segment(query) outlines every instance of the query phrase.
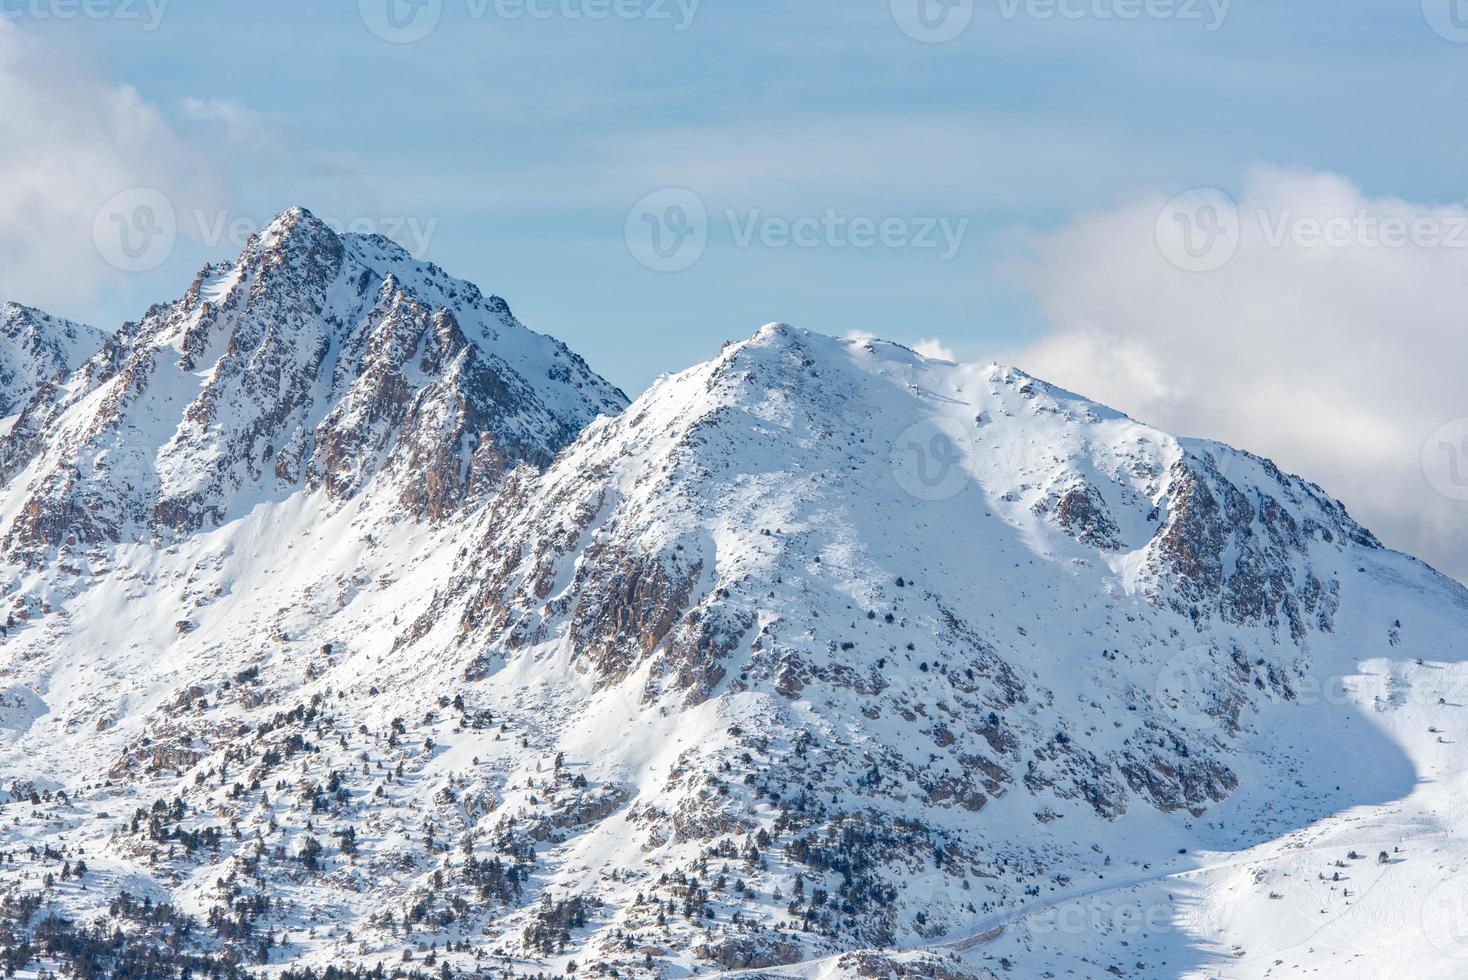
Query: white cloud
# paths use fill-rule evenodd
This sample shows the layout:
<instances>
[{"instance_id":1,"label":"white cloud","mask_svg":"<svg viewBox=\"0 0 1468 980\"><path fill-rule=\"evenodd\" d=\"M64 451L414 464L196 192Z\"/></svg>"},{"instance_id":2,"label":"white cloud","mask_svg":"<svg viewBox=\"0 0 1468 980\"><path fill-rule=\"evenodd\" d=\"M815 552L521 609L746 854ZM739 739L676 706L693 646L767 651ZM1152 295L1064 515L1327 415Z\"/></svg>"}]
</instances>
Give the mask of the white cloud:
<instances>
[{"instance_id":1,"label":"white cloud","mask_svg":"<svg viewBox=\"0 0 1468 980\"><path fill-rule=\"evenodd\" d=\"M1021 367L1173 431L1216 438L1265 455L1323 485L1386 541L1468 581L1468 503L1450 500L1432 486L1468 472L1468 459L1451 475L1449 450L1427 440L1445 421L1468 416L1468 323L1468 210L1367 196L1349 181L1330 174L1261 170L1251 174L1238 203L1237 238L1215 257L1228 260L1212 272L1185 272L1167 258L1184 228L1166 209L1166 195L1077 219L1056 233L1037 237L1026 276L1053 326L1047 338L1011 356ZM1202 225L1194 225L1196 257L1207 243Z\"/></svg>"},{"instance_id":2,"label":"white cloud","mask_svg":"<svg viewBox=\"0 0 1468 980\"><path fill-rule=\"evenodd\" d=\"M162 192L182 213L210 171L173 133L160 112L130 87L109 85L90 76L84 66L69 62L64 53L40 44L0 17L0 145L8 149L0 158L0 299L13 299L65 311L93 294L98 284L124 274L102 258L93 238L94 222L103 203L132 188L151 188Z\"/></svg>"},{"instance_id":3,"label":"white cloud","mask_svg":"<svg viewBox=\"0 0 1468 980\"><path fill-rule=\"evenodd\" d=\"M914 350L925 357L946 361L956 362L958 359L951 348L947 346L937 338L929 338L918 341L914 346Z\"/></svg>"},{"instance_id":4,"label":"white cloud","mask_svg":"<svg viewBox=\"0 0 1468 980\"><path fill-rule=\"evenodd\" d=\"M242 148L272 152L282 149L282 141L271 129L264 115L258 111L234 99L187 97L180 103L184 114L190 120L220 127L226 139Z\"/></svg>"},{"instance_id":5,"label":"white cloud","mask_svg":"<svg viewBox=\"0 0 1468 980\"><path fill-rule=\"evenodd\" d=\"M957 358L952 349L937 338L930 338L920 340L912 344L912 350L925 357L942 360L956 362ZM854 329L844 334L844 339L851 341L864 342L883 339L877 334L866 330Z\"/></svg>"}]
</instances>

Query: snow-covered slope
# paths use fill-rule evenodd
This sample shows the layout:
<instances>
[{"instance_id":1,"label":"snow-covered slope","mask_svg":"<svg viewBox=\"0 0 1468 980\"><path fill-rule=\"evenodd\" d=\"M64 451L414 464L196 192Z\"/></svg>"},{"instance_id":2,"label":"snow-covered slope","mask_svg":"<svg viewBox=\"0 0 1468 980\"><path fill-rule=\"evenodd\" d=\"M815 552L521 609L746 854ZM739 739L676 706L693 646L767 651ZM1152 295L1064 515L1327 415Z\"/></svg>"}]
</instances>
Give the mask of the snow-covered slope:
<instances>
[{"instance_id":1,"label":"snow-covered slope","mask_svg":"<svg viewBox=\"0 0 1468 980\"><path fill-rule=\"evenodd\" d=\"M8 479L0 504L6 550L31 559L57 548L185 534L244 515L261 502L283 500L303 487L340 502L377 483L409 514L437 519L492 486L515 464L542 465L600 412L618 412L626 400L562 345L521 327L503 301L413 259L384 237L338 236L306 211L287 211L250 244L237 262L203 270L182 299L156 307L78 371L48 405L32 405L2 450Z\"/></svg>"},{"instance_id":2,"label":"snow-covered slope","mask_svg":"<svg viewBox=\"0 0 1468 980\"><path fill-rule=\"evenodd\" d=\"M8 419L17 414L42 386L53 383L71 373L83 361L103 346L105 334L96 328L53 317L40 311L14 303L0 304L0 418Z\"/></svg>"},{"instance_id":3,"label":"snow-covered slope","mask_svg":"<svg viewBox=\"0 0 1468 980\"><path fill-rule=\"evenodd\" d=\"M613 784L637 787L626 816L643 848L689 876L717 842L768 831L780 870L741 869L747 889L724 910L773 928L781 921L816 926L806 948L929 942L1071 880L1099 879L1114 862L1160 863L1184 848L1232 849L1274 836L1357 803L1385 801L1411 787L1411 768L1347 698L1319 698L1321 678L1355 678L1372 658L1438 657L1463 643L1468 607L1464 590L1414 560L1384 550L1323 493L1262 460L1217 444L1176 439L1010 369L933 363L893 344L838 342L775 324L706 365L660 382L620 417L598 422L542 476L514 480L494 505L470 564L404 638L419 648L457 650L469 679L520 678L528 663L571 666L597 691L598 723L557 744ZM795 954L751 942L705 943L705 956L725 965ZM772 897L803 873L834 898L793 912ZM613 824L567 849L573 867L628 832ZM600 747L627 716L651 738Z\"/></svg>"},{"instance_id":4,"label":"snow-covered slope","mask_svg":"<svg viewBox=\"0 0 1468 980\"><path fill-rule=\"evenodd\" d=\"M1423 934L1399 926L1396 944L1351 942L1357 885L1308 875L1394 834L1388 864L1350 863L1388 896L1427 892L1468 849L1455 850L1453 740L1467 694L1468 592L1415 560L1386 550L1320 490L1243 451L1163 433L1012 369L933 362L892 343L839 341L774 324L703 365L663 378L627 409L571 355L522 331L467 285L388 267L386 246L313 232L305 215L289 215L229 270L210 270L181 304L157 310L69 381L9 486L12 626L0 662L0 770L14 773L5 812L22 855L0 880L51 910L147 934L119 891L195 917L194 948L220 962L413 968L655 976L751 968L765 976L880 977L1279 975L1296 966L1372 976ZM490 363L517 410L452 414L486 389ZM1420 976L1452 976L1452 956L1418 953ZM93 466L55 519L58 479Z\"/></svg>"}]
</instances>

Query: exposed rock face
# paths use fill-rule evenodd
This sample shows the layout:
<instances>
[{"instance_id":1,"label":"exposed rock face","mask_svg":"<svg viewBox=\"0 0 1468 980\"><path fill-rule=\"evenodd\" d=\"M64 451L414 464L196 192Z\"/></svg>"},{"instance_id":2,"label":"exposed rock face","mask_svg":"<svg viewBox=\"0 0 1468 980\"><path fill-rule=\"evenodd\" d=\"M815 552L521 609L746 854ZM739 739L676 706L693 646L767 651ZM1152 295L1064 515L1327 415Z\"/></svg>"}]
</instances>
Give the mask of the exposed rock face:
<instances>
[{"instance_id":1,"label":"exposed rock face","mask_svg":"<svg viewBox=\"0 0 1468 980\"><path fill-rule=\"evenodd\" d=\"M182 300L153 308L139 323L126 325L115 344L94 357L0 446L13 478L7 492L24 495L4 535L13 555L62 545L170 537L218 525L258 500L282 499L298 488L321 489L330 500L345 501L372 485L412 517L439 521L496 484L516 465L542 466L598 414L619 412L626 400L561 344L529 332L514 319L504 302L418 262L383 237L337 236L304 210L289 211L250 243L238 262L204 269Z\"/></svg>"},{"instance_id":2,"label":"exposed rock face","mask_svg":"<svg viewBox=\"0 0 1468 980\"><path fill-rule=\"evenodd\" d=\"M634 810L652 852L746 832L749 808L778 804L796 863L812 874L838 867L845 877L844 912L830 927L860 943L891 943L910 928L883 903L884 886L937 850L957 876L1001 877L1000 864L1043 863L1039 853L985 841L984 817L1017 793L1037 798L1027 808L1056 821L1057 808L1118 824L1139 808L1197 818L1246 787L1237 752L1262 704L1288 704L1310 647L1332 636L1348 569L1381 546L1320 491L1258 459L1215 444L1179 441L1013 371L977 368L936 378L921 361L887 344L854 349L777 325L703 366L659 383L622 416L595 425L542 475L524 474L497 499L465 564L399 641L400 650L431 641L434 624L452 621L470 680L488 679L526 657L561 656L629 710L674 718L708 703L770 703L758 726L732 725L715 744L689 749L653 805ZM976 425L969 485L948 502L904 496L887 447L907 420L914 391L956 404ZM772 966L746 943L704 946L700 955L728 965ZM1082 613L1070 601L1077 576L1111 601ZM1251 639L1220 642L1216 629L1242 629ZM831 835L848 842L828 850L813 843ZM1189 672L1173 688L1171 674L1183 660ZM689 774L723 772L711 785Z\"/></svg>"},{"instance_id":3,"label":"exposed rock face","mask_svg":"<svg viewBox=\"0 0 1468 980\"><path fill-rule=\"evenodd\" d=\"M1114 550L1120 548L1119 530L1108 514L1105 503L1096 489L1087 485L1071 486L1059 498L1056 509L1056 517L1061 527L1084 544L1103 550Z\"/></svg>"},{"instance_id":4,"label":"exposed rock face","mask_svg":"<svg viewBox=\"0 0 1468 980\"><path fill-rule=\"evenodd\" d=\"M986 971L975 971L960 963L929 954L903 956L864 951L840 957L837 966L864 980L946 980L986 980L994 975Z\"/></svg>"},{"instance_id":5,"label":"exposed rock face","mask_svg":"<svg viewBox=\"0 0 1468 980\"><path fill-rule=\"evenodd\" d=\"M1156 594L1179 611L1194 617L1218 616L1228 623L1268 626L1271 630L1286 630L1297 641L1312 631L1331 631L1338 602L1339 581L1319 579L1310 564L1310 544L1345 542L1367 549L1380 549L1380 543L1317 488L1281 473L1270 462L1234 452L1229 461L1241 469L1258 471L1269 479L1244 491L1221 472L1213 454L1188 455L1173 464L1170 483L1159 505L1168 511L1167 519L1150 547L1148 561L1163 587Z\"/></svg>"},{"instance_id":6,"label":"exposed rock face","mask_svg":"<svg viewBox=\"0 0 1468 980\"><path fill-rule=\"evenodd\" d=\"M803 960L803 948L796 943L773 937L731 938L716 943L699 946L695 951L700 959L710 961L726 969L760 969L787 965Z\"/></svg>"},{"instance_id":7,"label":"exposed rock face","mask_svg":"<svg viewBox=\"0 0 1468 980\"><path fill-rule=\"evenodd\" d=\"M503 964L514 972L666 977L717 968L801 973L837 977L986 977L943 950L884 952L1004 931L992 923L1060 890L1133 874L1191 847L1227 848L1288 812L1301 821L1350 805L1364 741L1321 743L1318 676L1352 676L1368 658L1431 656L1439 644L1468 643L1468 594L1417 563L1385 550L1321 492L1264 461L1213 443L1177 439L1011 369L930 362L894 344L841 342L775 324L690 371L662 379L630 407L565 349L520 327L504 305L375 239L340 238L295 211L250 245L238 263L206 270L184 298L127 327L69 376L36 390L0 451L11 468L0 501L9 550L0 580L12 617L1 645L0 768L26 773L38 844L81 849L100 876L54 893L77 921L136 927L102 882L125 881L191 916L198 947L252 969L268 936L272 966L439 961L464 972ZM912 431L940 425L957 457L919 458L923 476L959 469L939 490L912 475ZM0 882L31 888L39 867L0 863Z\"/></svg>"},{"instance_id":8,"label":"exposed rock face","mask_svg":"<svg viewBox=\"0 0 1468 980\"><path fill-rule=\"evenodd\" d=\"M53 317L40 311L14 303L5 303L0 309L0 419L19 414L39 392L65 379L83 362L103 347L107 335L96 328Z\"/></svg>"}]
</instances>

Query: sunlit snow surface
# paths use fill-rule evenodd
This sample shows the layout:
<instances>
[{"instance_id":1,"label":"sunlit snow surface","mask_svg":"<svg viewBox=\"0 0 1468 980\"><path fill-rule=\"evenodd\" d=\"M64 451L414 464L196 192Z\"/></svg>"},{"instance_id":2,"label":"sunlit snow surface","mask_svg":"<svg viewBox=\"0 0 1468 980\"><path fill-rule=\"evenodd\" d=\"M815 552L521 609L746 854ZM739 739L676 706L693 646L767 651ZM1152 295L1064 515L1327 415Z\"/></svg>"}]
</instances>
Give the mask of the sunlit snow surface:
<instances>
[{"instance_id":1,"label":"sunlit snow surface","mask_svg":"<svg viewBox=\"0 0 1468 980\"><path fill-rule=\"evenodd\" d=\"M276 903L262 924L288 937L270 963L401 963L403 948L462 941L531 973L606 960L637 976L649 948L665 977L719 970L698 948L726 934L735 913L769 934L790 927L793 880L840 889L785 857L778 833L761 868L723 860L747 888L711 895L712 924L656 923L635 896L662 891L718 838L743 844L779 818L779 805L750 786L776 778L830 810L918 820L965 864L936 867L930 853L880 866L894 893L891 961L1024 977L1468 976L1468 841L1459 833L1468 774L1468 595L1418 562L1375 546L1324 493L1228 447L1169 435L1008 368L929 361L892 343L838 341L773 324L707 363L661 380L622 413L592 421L597 403L539 366L556 353L518 326L479 341L535 387L548 412L590 426L541 473L529 465L506 477L505 490L436 523L405 516L386 456L346 499L268 474L219 482L207 430L190 431L187 410L228 345L222 341L187 364L163 356L135 411L150 427L129 469L144 492L204 486L225 495L220 526L158 536L132 523L121 541L54 548L38 563L5 565L2 583L20 617L0 650L1 851L46 845L86 856L89 880L53 885L49 906L88 920L121 888L205 917L231 872ZM1269 499L1301 530L1298 546L1270 554L1294 582L1337 583L1327 624L1229 620L1215 597L1190 599L1159 554L1183 471L1236 488L1256 511ZM581 613L599 594L584 572L611 555L638 555L690 583L684 607L738 627L715 669L691 680L671 647L688 619L630 661L593 657ZM507 820L544 830L523 899L510 907L474 902L450 923L394 933L371 916L453 894L465 853L491 854ZM1164 811L1117 767L1154 749L1173 765L1212 759L1238 780L1222 800ZM254 789L232 790L260 762L225 762L266 721L314 698L328 720L304 733L315 750L285 760ZM134 810L178 794L189 804L188 826L225 828L220 849L168 856L127 831ZM563 955L537 956L521 939L540 894L594 894L602 903ZM984 745L985 712L959 710L963 657L1007 667L1020 695L1000 706L988 677L972 685L1015 741L1006 753ZM854 977L851 941L788 932L804 960L754 971L765 976ZM1009 773L975 808L934 791L980 750ZM333 411L351 411L354 375L332 366L296 423L310 429ZM402 280L431 307L455 303L434 278L391 253L359 259ZM1087 487L1110 525L1087 536L1058 518L1060 500ZM93 465L94 441L59 437L38 466ZM316 811L298 789L346 773L346 804ZM3 886L35 891L43 863L0 864ZM294 859L308 835L328 845L325 870L307 874ZM80 394L55 431L80 433L99 406ZM237 269L202 282L199 302L223 303ZM1226 574L1247 559L1236 530L1217 557ZM258 880L241 869L258 829L267 856ZM350 824L359 836L355 860L337 853L332 832ZM0 517L9 527L27 497L11 484ZM559 782L555 757L584 784ZM756 735L769 755L745 760Z\"/></svg>"}]
</instances>

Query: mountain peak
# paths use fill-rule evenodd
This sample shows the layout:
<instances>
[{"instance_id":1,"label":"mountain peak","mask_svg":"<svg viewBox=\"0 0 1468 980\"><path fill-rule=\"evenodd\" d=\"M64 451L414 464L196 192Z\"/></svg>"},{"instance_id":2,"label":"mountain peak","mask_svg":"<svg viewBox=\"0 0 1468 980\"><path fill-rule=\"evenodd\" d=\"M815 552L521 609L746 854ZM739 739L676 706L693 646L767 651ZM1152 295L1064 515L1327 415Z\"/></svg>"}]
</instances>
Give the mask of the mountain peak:
<instances>
[{"instance_id":1,"label":"mountain peak","mask_svg":"<svg viewBox=\"0 0 1468 980\"><path fill-rule=\"evenodd\" d=\"M282 212L248 243L242 257L252 254L269 255L283 252L295 254L340 253L343 249L342 238L329 226L303 207L292 207Z\"/></svg>"},{"instance_id":2,"label":"mountain peak","mask_svg":"<svg viewBox=\"0 0 1468 980\"><path fill-rule=\"evenodd\" d=\"M286 243L301 243L318 246L323 243L348 247L355 245L364 247L367 252L399 262L404 262L432 269L438 268L418 259L398 242L380 233L339 232L305 207L293 206L279 213L257 236L258 246L266 252Z\"/></svg>"},{"instance_id":3,"label":"mountain peak","mask_svg":"<svg viewBox=\"0 0 1468 980\"><path fill-rule=\"evenodd\" d=\"M31 888L51 865L62 875L42 893L55 922L134 918L133 893L176 911L207 954L317 968L429 948L476 974L491 949L510 972L570 973L568 957L626 977L787 966L831 953L979 937L985 963L1035 955L1026 916L1055 898L1154 881L1171 923L1177 876L1200 849L1231 850L1411 791L1412 779L1382 731L1451 723L1468 682L1437 659L1468 642L1468 593L1376 543L1323 494L1256 456L1159 431L1009 367L944 362L877 338L838 339L777 322L649 389L631 406L565 347L520 325L502 302L373 236L337 235L303 209L290 209L233 262L217 264L58 384L41 383L0 441L0 589L7 601L0 720L1 805L27 798L26 859L0 868L0 885ZM992 977L948 959L895 962L884 951L849 970L799 965L798 975ZM71 329L35 310L9 305L0 360ZM1457 772L1449 742L1415 742ZM1321 698L1320 677L1351 681Z\"/></svg>"},{"instance_id":4,"label":"mountain peak","mask_svg":"<svg viewBox=\"0 0 1468 980\"><path fill-rule=\"evenodd\" d=\"M273 241L298 233L303 230L311 232L330 231L327 225L319 220L311 211L301 206L292 206L280 212L260 233L262 240Z\"/></svg>"},{"instance_id":5,"label":"mountain peak","mask_svg":"<svg viewBox=\"0 0 1468 980\"><path fill-rule=\"evenodd\" d=\"M543 466L599 414L621 411L626 399L556 340L533 333L513 318L506 305L378 237L339 235L303 207L287 209L247 245L237 261L206 266L178 301L154 306L127 334L112 358L54 408L64 423L15 448L10 465L35 467L19 484L26 496L24 512L1 512L7 549L30 552L62 544L191 533L229 522L263 501L321 490L335 506L370 497L398 516L435 520L457 511L519 465ZM54 357L16 373L15 393L0 405L16 405L36 383L76 366L77 360ZM71 476L86 459L91 468L86 506L78 505ZM55 434L67 429L85 434L79 444Z\"/></svg>"},{"instance_id":6,"label":"mountain peak","mask_svg":"<svg viewBox=\"0 0 1468 980\"><path fill-rule=\"evenodd\" d=\"M12 301L5 301L0 307L0 319L8 323L23 323L32 328L37 328L49 323L63 323L68 322L56 317L37 308Z\"/></svg>"}]
</instances>

